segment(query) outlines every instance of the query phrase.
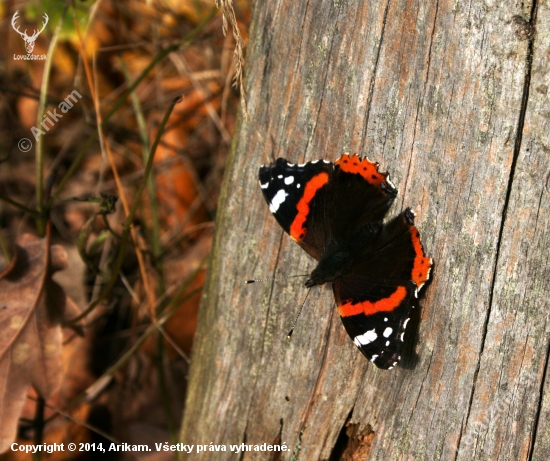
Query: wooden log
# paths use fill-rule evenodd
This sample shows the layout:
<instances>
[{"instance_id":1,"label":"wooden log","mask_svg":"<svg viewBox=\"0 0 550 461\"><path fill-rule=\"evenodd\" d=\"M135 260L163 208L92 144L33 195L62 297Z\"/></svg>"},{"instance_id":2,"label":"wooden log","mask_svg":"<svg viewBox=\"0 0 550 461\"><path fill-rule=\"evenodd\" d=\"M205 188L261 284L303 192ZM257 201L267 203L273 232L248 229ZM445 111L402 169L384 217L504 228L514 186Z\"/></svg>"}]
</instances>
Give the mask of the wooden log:
<instances>
[{"instance_id":1,"label":"wooden log","mask_svg":"<svg viewBox=\"0 0 550 461\"><path fill-rule=\"evenodd\" d=\"M181 437L184 444L223 444L229 451L194 454L200 460L241 459L385 459L541 460L550 458L550 395L547 372L550 343L548 287L550 278L550 8L548 2L375 0L365 1L256 1L247 54L246 83L250 120L239 123L227 168L217 216L215 243L199 317ZM310 273L316 263L281 231L265 204L257 180L259 165L280 156L297 163L319 158L334 160L346 151L368 156L389 171L400 193L389 215L413 206L426 253L435 259L432 283L425 289L416 333L408 330L410 352L396 369L384 372L369 364L348 338L337 313L330 287L313 289L290 342L285 336L306 293L300 278L245 286L246 278ZM230 452L230 445L284 444L289 452Z\"/></svg>"}]
</instances>

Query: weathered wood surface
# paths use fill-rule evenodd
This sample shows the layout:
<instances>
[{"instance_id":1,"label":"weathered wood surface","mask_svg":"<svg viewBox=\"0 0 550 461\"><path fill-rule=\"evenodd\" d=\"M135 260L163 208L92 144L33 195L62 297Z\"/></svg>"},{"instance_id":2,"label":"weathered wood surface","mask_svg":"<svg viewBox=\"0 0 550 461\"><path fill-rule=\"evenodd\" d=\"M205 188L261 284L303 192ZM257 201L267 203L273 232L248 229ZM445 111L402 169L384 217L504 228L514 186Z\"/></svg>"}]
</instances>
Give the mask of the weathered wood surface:
<instances>
[{"instance_id":1,"label":"weathered wood surface","mask_svg":"<svg viewBox=\"0 0 550 461\"><path fill-rule=\"evenodd\" d=\"M246 84L251 121L239 125L226 173L210 270L201 308L181 441L194 444L286 443L290 449L281 459L318 460L343 454L344 459L423 460L550 460L550 391L547 370L550 342L548 287L550 283L550 8L548 0L538 2L434 0L334 1L257 0L248 48ZM414 350L397 369L382 372L368 363L348 338L336 312L330 289L313 289L291 341L285 335L307 290L295 279L245 286L244 280L250 277L308 273L316 263L283 233L268 210L257 183L258 167L273 156L301 162L321 157L335 160L344 150L370 156L388 170L400 192L390 215L412 205L427 254L435 259L432 284L425 290ZM196 459L272 459L271 453L206 452ZM350 439L338 437L351 413Z\"/></svg>"}]
</instances>

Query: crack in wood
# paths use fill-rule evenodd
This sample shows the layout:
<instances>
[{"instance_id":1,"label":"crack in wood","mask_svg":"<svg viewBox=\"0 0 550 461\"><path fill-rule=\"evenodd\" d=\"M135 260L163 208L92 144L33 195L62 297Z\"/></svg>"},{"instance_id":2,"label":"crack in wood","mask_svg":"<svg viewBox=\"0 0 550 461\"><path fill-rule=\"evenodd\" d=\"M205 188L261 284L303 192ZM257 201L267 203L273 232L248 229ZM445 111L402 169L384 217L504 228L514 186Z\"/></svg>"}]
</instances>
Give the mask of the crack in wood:
<instances>
[{"instance_id":1,"label":"crack in wood","mask_svg":"<svg viewBox=\"0 0 550 461\"><path fill-rule=\"evenodd\" d=\"M367 138L366 132L369 121L371 107L373 98L376 76L378 69L379 60L384 39L385 32L389 10L390 0L388 0L385 7L382 27L380 35L380 39L378 45L374 66L371 79L369 86L368 99L366 106L367 110L364 124L360 139L362 140L361 145L361 152L363 152L364 146L364 142Z\"/></svg>"},{"instance_id":2,"label":"crack in wood","mask_svg":"<svg viewBox=\"0 0 550 461\"><path fill-rule=\"evenodd\" d=\"M316 129L319 124L316 122L319 120L322 106L324 98L325 89L329 88L328 81L329 71L330 65L330 61L326 60L326 68L323 85L321 85L318 107L317 108L317 113L315 119L316 120L315 125L311 131L311 133L307 140L305 144L305 151L307 152L311 142L315 137ZM329 57L332 53L332 51L336 34L333 29L332 37L330 44L326 53ZM337 19L333 22L335 24L339 23ZM337 14L337 18L339 15Z\"/></svg>"},{"instance_id":3,"label":"crack in wood","mask_svg":"<svg viewBox=\"0 0 550 461\"><path fill-rule=\"evenodd\" d=\"M529 461L533 461L533 457L535 442L537 439L537 433L539 425L540 416L542 408L542 404L544 392L544 384L545 384L548 371L549 360L550 356L550 344L549 342L546 352L546 360L541 380L539 391L539 400L535 417L534 422L529 452L527 459Z\"/></svg>"},{"instance_id":4,"label":"crack in wood","mask_svg":"<svg viewBox=\"0 0 550 461\"><path fill-rule=\"evenodd\" d=\"M273 297L274 288L277 269L279 263L281 251L282 243L284 236L284 232L281 232L279 244L277 247L277 254L275 259L275 263L271 278L272 282L270 288L269 296L268 301L268 309L266 315L266 322L264 326L263 335L262 337L265 338L266 336L266 331L268 323L269 316L271 311L271 304ZM262 358L263 358L265 347L265 341L262 346ZM253 396L256 388L256 382L254 386Z\"/></svg>"},{"instance_id":5,"label":"crack in wood","mask_svg":"<svg viewBox=\"0 0 550 461\"><path fill-rule=\"evenodd\" d=\"M303 48L303 42L307 34L302 34L302 40L300 41L298 49L296 55L296 64L291 75L300 75L300 67ZM284 116L283 123L281 123L278 135L278 139L283 139L286 137L282 134L288 132L287 127L288 121L288 117ZM310 5L310 1L308 0L304 8L305 13L304 16L307 16L307 12ZM291 106L287 100L283 106L287 108ZM290 88L287 94L292 95L295 94ZM294 79L291 79L292 85L295 83ZM292 100L292 96L290 96L288 100ZM303 20L302 25L307 21Z\"/></svg>"},{"instance_id":6,"label":"crack in wood","mask_svg":"<svg viewBox=\"0 0 550 461\"><path fill-rule=\"evenodd\" d=\"M430 68L432 56L432 46L434 41L436 25L438 16L439 2L437 0L435 7L434 19L432 24L432 28L427 56L428 56L425 79L422 94L422 98L419 98L417 105L414 125L410 150L411 153L407 167L407 172L404 179L404 184L403 188L404 192L401 199L402 207L404 206L405 193L410 175L413 152L417 129L421 103L424 100L429 79Z\"/></svg>"},{"instance_id":7,"label":"crack in wood","mask_svg":"<svg viewBox=\"0 0 550 461\"><path fill-rule=\"evenodd\" d=\"M510 200L517 162L522 145L523 131L529 96L532 67L532 60L534 45L534 36L530 36L528 40L527 52L525 64L525 73L522 97L518 120L512 160L504 203L501 215L502 217L497 241L492 280L491 280L488 306L483 329L481 345L478 355L478 359L472 382L472 387L464 424L461 428L461 433L458 440L456 457L460 450L460 441L463 429L468 427L478 377L481 363L481 358L483 354L487 337L488 326L491 315L499 260L507 212ZM541 383L541 392L537 410L537 417L534 423L534 435L531 439L530 446L530 453L532 454L533 449L536 438L536 431L542 403L542 391L544 383L544 378ZM537 0L533 0L529 24L534 28L536 22L537 6ZM547 350L547 364L550 350ZM475 452L477 448L477 444L473 451Z\"/></svg>"},{"instance_id":8,"label":"crack in wood","mask_svg":"<svg viewBox=\"0 0 550 461\"><path fill-rule=\"evenodd\" d=\"M315 401L315 397L317 397L321 394L318 389L320 385L324 382L324 379L320 379L325 375L326 369L331 365L326 361L327 356L328 346L330 338L331 328L334 316L334 306L331 306L324 339L323 355L320 362L319 372L316 379L315 385L311 394L311 396L307 405L308 409L304 416L304 420L301 424L301 435L306 429L306 425L305 421L310 421Z\"/></svg>"},{"instance_id":9,"label":"crack in wood","mask_svg":"<svg viewBox=\"0 0 550 461\"><path fill-rule=\"evenodd\" d=\"M266 321L264 326L262 338L263 338L261 357L259 361L260 365L263 361L263 358L265 354L266 344L265 338L267 337L266 331L268 327L274 288L275 281L273 280L271 284L268 301L268 307L266 315ZM248 403L249 403L247 411L246 424L243 433L243 443L246 443L247 432L248 428L248 422L251 420L250 413L252 409L258 385L259 373L255 373L254 382ZM274 279L276 273L280 258L282 243L284 236L284 232L281 233L279 244L277 247L277 253L274 267L272 275ZM241 452L241 459L245 452Z\"/></svg>"},{"instance_id":10,"label":"crack in wood","mask_svg":"<svg viewBox=\"0 0 550 461\"><path fill-rule=\"evenodd\" d=\"M329 461L339 461L347 448L349 443L349 438L346 433L347 424L350 422L353 409L348 415L348 416L341 427L337 438L329 457Z\"/></svg>"},{"instance_id":11,"label":"crack in wood","mask_svg":"<svg viewBox=\"0 0 550 461\"><path fill-rule=\"evenodd\" d=\"M282 437L284 421L282 417L280 420L280 424L279 431L272 443L272 445L281 445L282 441ZM281 451L274 451L270 457L270 461L281 461L282 459L283 452Z\"/></svg>"}]
</instances>

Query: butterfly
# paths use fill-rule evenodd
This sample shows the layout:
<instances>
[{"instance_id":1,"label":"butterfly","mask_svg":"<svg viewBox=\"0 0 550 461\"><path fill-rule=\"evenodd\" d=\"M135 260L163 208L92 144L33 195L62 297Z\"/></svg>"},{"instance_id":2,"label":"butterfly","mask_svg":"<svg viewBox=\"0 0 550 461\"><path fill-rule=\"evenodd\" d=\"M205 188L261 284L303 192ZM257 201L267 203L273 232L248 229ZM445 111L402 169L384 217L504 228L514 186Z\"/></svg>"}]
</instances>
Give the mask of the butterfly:
<instances>
[{"instance_id":1,"label":"butterfly","mask_svg":"<svg viewBox=\"0 0 550 461\"><path fill-rule=\"evenodd\" d=\"M390 180L388 173L379 172L377 163L355 155L343 154L337 161L317 160L302 164L293 164L282 158L259 169L260 187L274 217L287 234L318 262L305 284L309 287L331 283L341 319L348 334L367 359L381 369L392 369L401 359L405 331L410 318L410 312L418 292L429 278L433 260L425 255L418 230L414 225L414 213L409 207L387 222L383 220L397 194L397 190Z\"/></svg>"}]
</instances>

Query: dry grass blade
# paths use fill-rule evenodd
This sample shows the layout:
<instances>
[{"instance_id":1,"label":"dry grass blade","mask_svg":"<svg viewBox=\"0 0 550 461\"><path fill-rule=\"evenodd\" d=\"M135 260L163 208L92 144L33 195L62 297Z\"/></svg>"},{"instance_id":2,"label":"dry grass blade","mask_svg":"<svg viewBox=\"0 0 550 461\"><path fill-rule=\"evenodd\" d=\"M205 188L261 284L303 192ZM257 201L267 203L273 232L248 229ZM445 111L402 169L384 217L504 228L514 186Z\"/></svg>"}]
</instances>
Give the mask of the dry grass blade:
<instances>
[{"instance_id":1,"label":"dry grass blade","mask_svg":"<svg viewBox=\"0 0 550 461\"><path fill-rule=\"evenodd\" d=\"M62 371L61 343L62 339L60 323L65 315L74 316L75 305L51 278L53 272L64 268L67 263L66 254L60 246L54 245L50 250L48 237L42 240L25 233L19 240L15 252L14 263L0 275L0 422L0 452L7 451L16 436L18 420L26 397L29 386L33 386L42 398L49 398L61 385Z\"/></svg>"},{"instance_id":2,"label":"dry grass blade","mask_svg":"<svg viewBox=\"0 0 550 461\"><path fill-rule=\"evenodd\" d=\"M228 28L228 18L230 23L235 40L235 48L233 58L235 72L234 77L234 86L239 88L241 95L241 109L242 107L244 117L248 120L248 115L245 92L243 84L244 49L244 41L240 32L234 10L232 0L216 0L216 6L222 9L223 23L223 31L224 35L227 34Z\"/></svg>"}]
</instances>

